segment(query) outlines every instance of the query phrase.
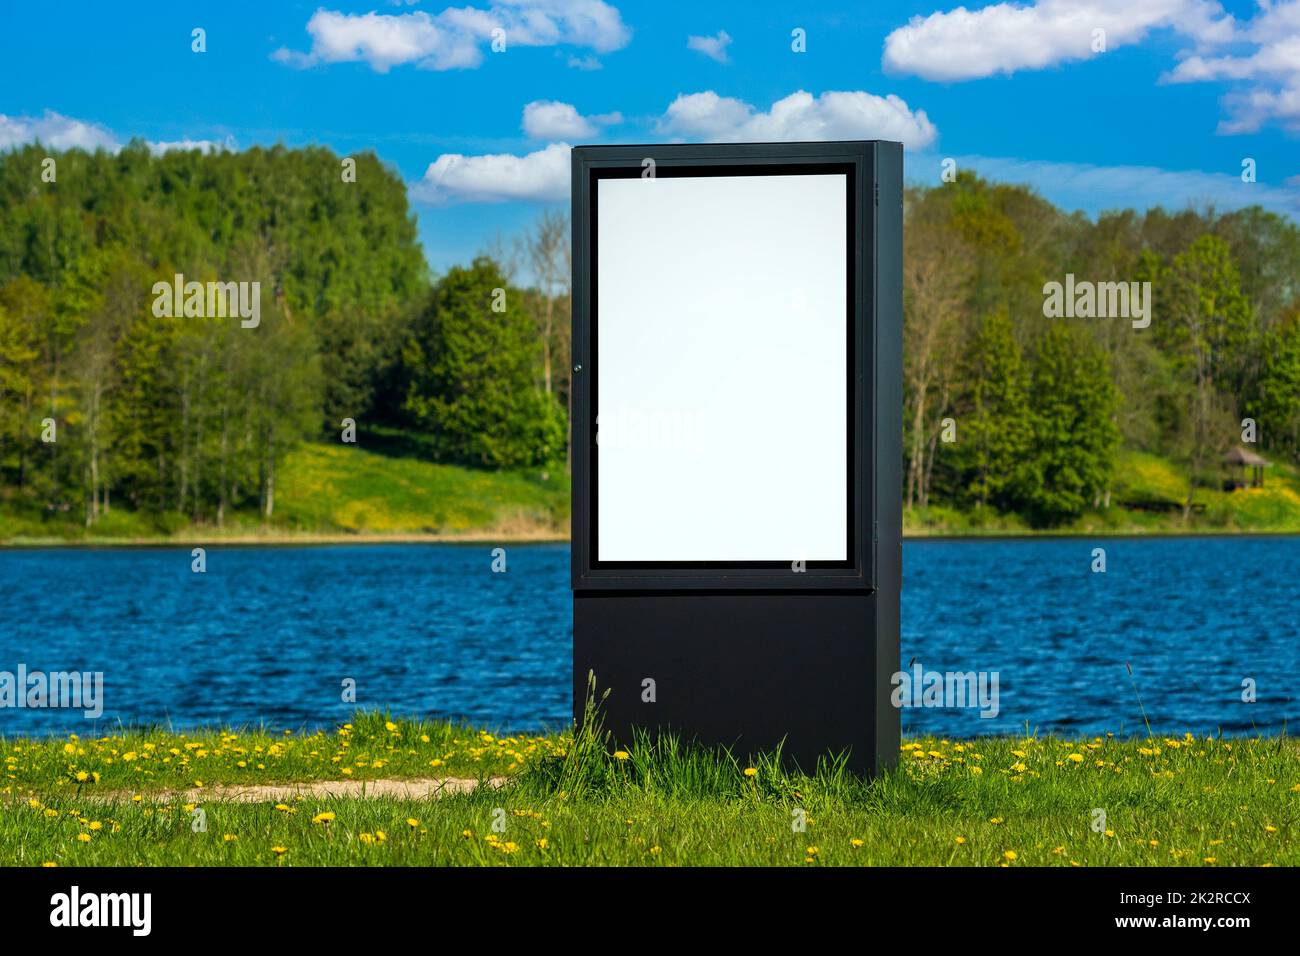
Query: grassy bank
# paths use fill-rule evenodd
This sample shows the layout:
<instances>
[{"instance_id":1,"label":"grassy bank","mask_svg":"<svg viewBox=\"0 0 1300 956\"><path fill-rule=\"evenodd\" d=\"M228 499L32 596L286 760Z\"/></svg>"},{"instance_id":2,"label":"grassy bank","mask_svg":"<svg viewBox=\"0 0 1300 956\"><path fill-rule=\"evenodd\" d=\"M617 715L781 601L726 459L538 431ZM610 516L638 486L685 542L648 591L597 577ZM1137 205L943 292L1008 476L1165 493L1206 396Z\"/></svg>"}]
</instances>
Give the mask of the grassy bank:
<instances>
[{"instance_id":1,"label":"grassy bank","mask_svg":"<svg viewBox=\"0 0 1300 956\"><path fill-rule=\"evenodd\" d=\"M1196 487L1192 499L1197 510L1185 520L1181 511L1187 496L1187 480L1175 463L1155 455L1126 451L1119 456L1109 508L1090 510L1077 519L1049 531L1053 534L1110 535L1300 533L1300 469L1280 463L1267 468L1265 486L1227 492L1217 488ZM907 509L904 516L904 532L911 536L968 535L1011 536L1039 533L1017 515L1000 514L990 509L963 510L941 506Z\"/></svg>"},{"instance_id":2,"label":"grassy bank","mask_svg":"<svg viewBox=\"0 0 1300 956\"><path fill-rule=\"evenodd\" d=\"M869 783L827 765L811 776L784 773L770 756L740 759L664 744L610 753L596 741L564 734L499 736L463 727L395 721L371 713L332 733L287 736L242 732L125 734L89 740L3 740L6 780L0 795L0 859L9 864L108 865L928 865L1026 866L1123 865L1251 866L1300 864L1300 746L1290 739L983 738L965 742L924 738L905 741L898 770ZM505 786L428 800L369 798L292 799L287 802L227 802L215 798L217 786L325 779L395 779L444 775L482 779L498 773L510 778ZM197 797L166 793L197 786ZM199 809L207 829L195 831Z\"/></svg>"},{"instance_id":3,"label":"grassy bank","mask_svg":"<svg viewBox=\"0 0 1300 956\"><path fill-rule=\"evenodd\" d=\"M493 472L431 462L418 456L425 451L408 436L394 432L376 436L379 451L344 445L306 444L290 453L280 473L274 519L268 523L248 512L235 512L221 528L175 515L156 515L115 509L91 530L75 515L50 516L23 510L12 500L0 499L0 545L79 544L266 544L472 540L513 541L567 540L569 529L569 478L562 465L517 471ZM1230 492L1198 487L1193 498L1199 510L1184 521L1185 480L1175 464L1156 456L1126 451L1119 459L1110 508L1094 510L1048 533L1081 535L1263 533L1300 533L1300 470L1281 464L1269 468L1265 487ZM905 510L903 527L908 537L1040 534L1017 515L935 506Z\"/></svg>"},{"instance_id":4,"label":"grassy bank","mask_svg":"<svg viewBox=\"0 0 1300 956\"><path fill-rule=\"evenodd\" d=\"M290 453L279 472L273 521L265 522L256 514L237 510L220 526L192 522L182 515L133 512L117 507L88 530L81 515L40 515L0 499L0 544L42 544L289 543L301 541L471 540L554 540L568 535L568 477L563 466L515 471L487 471L437 463L401 454L383 454L350 445L304 444Z\"/></svg>"}]
</instances>

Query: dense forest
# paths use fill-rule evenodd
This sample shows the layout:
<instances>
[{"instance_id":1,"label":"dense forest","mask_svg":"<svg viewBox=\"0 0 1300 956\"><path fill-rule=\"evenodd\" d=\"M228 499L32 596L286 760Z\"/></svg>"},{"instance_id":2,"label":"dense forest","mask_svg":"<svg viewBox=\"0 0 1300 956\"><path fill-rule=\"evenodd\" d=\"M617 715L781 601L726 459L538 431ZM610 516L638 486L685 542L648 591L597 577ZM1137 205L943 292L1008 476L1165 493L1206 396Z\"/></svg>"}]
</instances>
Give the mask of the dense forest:
<instances>
[{"instance_id":1,"label":"dense forest","mask_svg":"<svg viewBox=\"0 0 1300 956\"><path fill-rule=\"evenodd\" d=\"M1160 455L1179 464L1186 478L1185 511L1197 487L1219 487L1224 479L1223 455L1234 445L1249 441L1283 461L1295 461L1300 445L1300 232L1292 221L1254 207L1220 216L1211 211L1118 211L1091 221L1081 214L1067 215L1023 187L991 185L965 173L949 185L909 191L904 224L906 504L924 506L934 502L1019 513L1037 526L1052 526L1109 503L1116 452L1122 447ZM1080 284L1149 284L1149 310L1145 316L1050 318L1049 283L1070 287L1076 277ZM1074 314L1099 313L1100 294L1092 305Z\"/></svg>"},{"instance_id":2,"label":"dense forest","mask_svg":"<svg viewBox=\"0 0 1300 956\"><path fill-rule=\"evenodd\" d=\"M567 311L560 302L563 220L548 214L527 249L538 262L551 257L549 291L515 289L495 262L481 257L431 283L401 178L370 154L343 159L324 149L253 149L243 152L171 152L157 157L139 143L115 153L55 152L34 145L0 156L0 484L9 506L82 516L90 527L113 508L146 509L176 521L223 522L232 509L257 507L268 519L274 515L276 468L289 448L305 439L344 439L382 422L422 430L432 456L494 469L564 460L567 362L555 359L567 334ZM260 310L256 326L213 312L209 283L258 283ZM185 299L158 307L156 284L186 289Z\"/></svg>"},{"instance_id":3,"label":"dense forest","mask_svg":"<svg viewBox=\"0 0 1300 956\"><path fill-rule=\"evenodd\" d=\"M436 277L428 273L401 177L371 154L341 157L324 148L155 153L135 142L118 153L52 152L35 144L0 155L0 499L5 507L93 526L114 509L149 512L166 528L196 521L221 526L234 511L274 518L277 469L293 446L385 428L413 437L421 455L483 469L564 466L569 396L568 221L558 212L544 211L526 233ZM1048 528L1109 504L1116 457L1122 448L1150 452L1180 463L1188 495L1222 481L1222 454L1243 439L1243 419L1253 419L1256 447L1285 462L1300 456L1300 232L1292 222L1259 209L1069 215L1022 187L991 184L965 172L950 184L908 190L905 215L905 504L1011 513ZM1046 285L1082 282L1150 283L1149 325L1123 318L1050 318L1045 313ZM255 326L222 306L221 284L256 284L261 299Z\"/></svg>"}]
</instances>

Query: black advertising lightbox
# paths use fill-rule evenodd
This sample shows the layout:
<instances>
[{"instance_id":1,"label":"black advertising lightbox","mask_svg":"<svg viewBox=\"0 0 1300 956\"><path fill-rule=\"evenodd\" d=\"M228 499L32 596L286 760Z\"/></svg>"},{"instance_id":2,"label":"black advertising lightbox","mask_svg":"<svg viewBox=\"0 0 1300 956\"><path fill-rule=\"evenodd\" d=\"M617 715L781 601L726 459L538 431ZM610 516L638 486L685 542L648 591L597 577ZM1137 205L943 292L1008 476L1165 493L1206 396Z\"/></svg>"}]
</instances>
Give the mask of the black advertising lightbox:
<instances>
[{"instance_id":1,"label":"black advertising lightbox","mask_svg":"<svg viewBox=\"0 0 1300 956\"><path fill-rule=\"evenodd\" d=\"M846 753L854 771L875 773L898 757L899 715L890 704L891 676L897 671L901 553L901 354L902 146L892 142L837 142L591 147L573 149L573 467L574 711L581 721L591 675L603 695L603 724L619 740L666 730L698 743L731 747L738 755L781 748L791 762L811 770L819 757Z\"/></svg>"}]
</instances>

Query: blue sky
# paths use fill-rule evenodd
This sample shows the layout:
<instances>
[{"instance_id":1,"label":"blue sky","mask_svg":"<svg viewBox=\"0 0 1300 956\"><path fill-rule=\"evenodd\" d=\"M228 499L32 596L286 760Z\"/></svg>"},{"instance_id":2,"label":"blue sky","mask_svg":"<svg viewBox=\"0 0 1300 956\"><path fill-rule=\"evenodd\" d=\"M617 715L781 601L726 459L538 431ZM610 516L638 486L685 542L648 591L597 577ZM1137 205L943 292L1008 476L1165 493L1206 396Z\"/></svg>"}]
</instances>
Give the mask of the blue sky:
<instances>
[{"instance_id":1,"label":"blue sky","mask_svg":"<svg viewBox=\"0 0 1300 956\"><path fill-rule=\"evenodd\" d=\"M1300 217L1300 0L1262 5L1194 0L1096 0L960 6L948 0L893 4L606 2L599 0L456 0L463 6L373 0L368 4L333 3L67 4L4 3L0 10L0 149L38 137L52 144L114 147L136 136L157 144L324 144L343 154L372 148L408 182L429 261L439 270L520 229L544 206L565 203L568 143L746 139L886 138L904 140L909 180L936 183L945 157L999 180L1028 183L1060 206L1092 213L1121 206L1213 204L1226 209L1253 202ZM1240 181L1245 158L1255 160L1257 182ZM206 31L206 53L191 51L195 27ZM806 32L806 53L792 51L792 30ZM494 29L504 30L505 51L492 51Z\"/></svg>"}]
</instances>

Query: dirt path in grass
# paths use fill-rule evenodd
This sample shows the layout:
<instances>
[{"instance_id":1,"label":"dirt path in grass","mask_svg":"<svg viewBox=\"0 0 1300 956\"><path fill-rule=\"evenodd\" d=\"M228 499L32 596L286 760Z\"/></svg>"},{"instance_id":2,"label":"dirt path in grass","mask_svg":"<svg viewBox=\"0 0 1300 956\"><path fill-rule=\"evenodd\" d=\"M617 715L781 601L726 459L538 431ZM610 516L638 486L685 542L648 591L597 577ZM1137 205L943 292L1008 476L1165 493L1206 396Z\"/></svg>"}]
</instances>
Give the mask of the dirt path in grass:
<instances>
[{"instance_id":1,"label":"dirt path in grass","mask_svg":"<svg viewBox=\"0 0 1300 956\"><path fill-rule=\"evenodd\" d=\"M473 778L445 778L318 781L272 785L216 785L179 791L107 791L97 795L95 799L113 801L129 801L138 793L151 802L166 802L177 798L186 803L225 802L284 802L299 798L327 799L332 798L383 798L413 800L436 799L444 795L468 793L476 789L479 782ZM505 785L507 778L498 776L486 779L486 784L495 790Z\"/></svg>"}]
</instances>

